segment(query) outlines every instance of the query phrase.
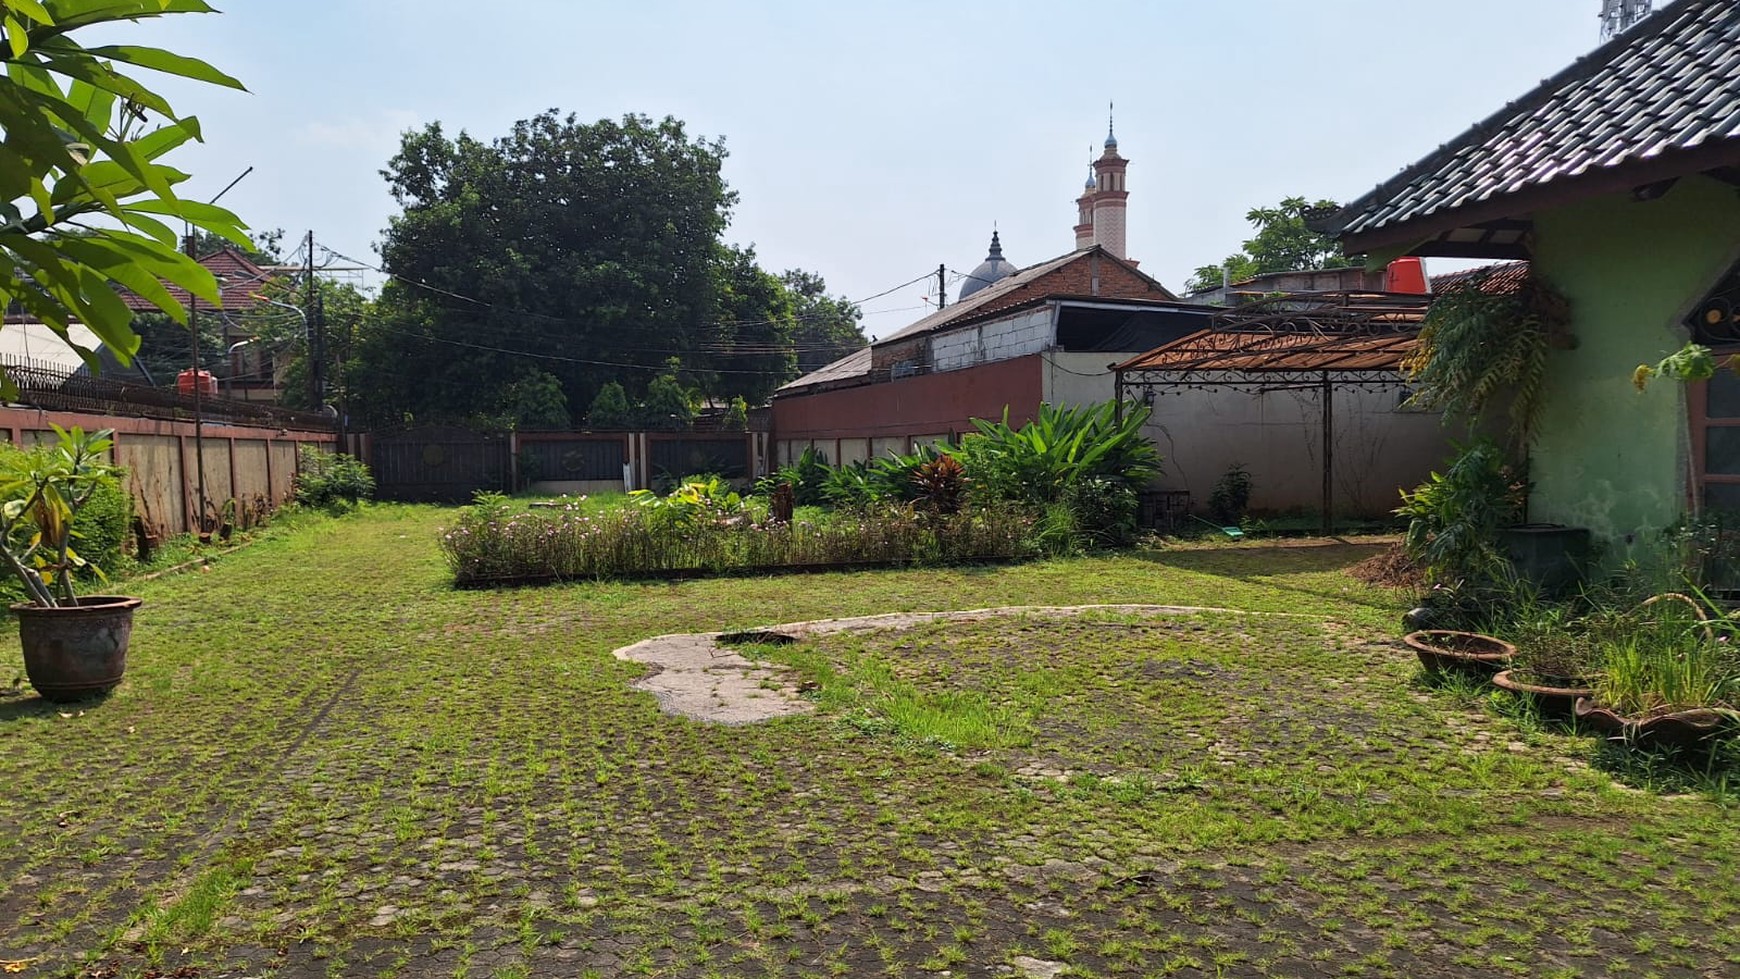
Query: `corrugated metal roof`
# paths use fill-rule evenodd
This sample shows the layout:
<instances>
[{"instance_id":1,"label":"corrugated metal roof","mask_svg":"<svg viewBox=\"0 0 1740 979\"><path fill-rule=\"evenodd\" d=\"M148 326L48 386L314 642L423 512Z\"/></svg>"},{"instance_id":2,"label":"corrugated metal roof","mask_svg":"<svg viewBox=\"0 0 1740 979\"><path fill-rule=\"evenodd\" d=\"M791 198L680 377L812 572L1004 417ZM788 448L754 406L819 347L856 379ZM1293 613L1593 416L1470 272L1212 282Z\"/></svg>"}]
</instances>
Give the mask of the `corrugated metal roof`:
<instances>
[{"instance_id":1,"label":"corrugated metal roof","mask_svg":"<svg viewBox=\"0 0 1740 979\"><path fill-rule=\"evenodd\" d=\"M815 370L776 389L776 393L819 387L868 377L872 364L871 347L864 347L842 358Z\"/></svg>"},{"instance_id":2,"label":"corrugated metal roof","mask_svg":"<svg viewBox=\"0 0 1740 979\"><path fill-rule=\"evenodd\" d=\"M1323 226L1346 237L1409 222L1607 168L1722 143L1731 143L1740 162L1740 4L1732 0L1678 0L1630 31L1614 39L1333 216Z\"/></svg>"}]
</instances>

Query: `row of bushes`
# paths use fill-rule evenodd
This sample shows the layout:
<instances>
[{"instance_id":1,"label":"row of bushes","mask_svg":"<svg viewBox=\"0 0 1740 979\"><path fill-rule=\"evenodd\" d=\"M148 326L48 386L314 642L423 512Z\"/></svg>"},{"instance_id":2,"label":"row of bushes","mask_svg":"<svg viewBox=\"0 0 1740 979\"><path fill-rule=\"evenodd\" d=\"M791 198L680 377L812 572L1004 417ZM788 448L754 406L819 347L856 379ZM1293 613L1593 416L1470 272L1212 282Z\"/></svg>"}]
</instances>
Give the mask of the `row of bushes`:
<instances>
[{"instance_id":1,"label":"row of bushes","mask_svg":"<svg viewBox=\"0 0 1740 979\"><path fill-rule=\"evenodd\" d=\"M827 512L786 522L773 520L760 502L722 508L686 487L674 494L682 501L678 506L628 506L589 515L579 506L527 511L499 499L487 499L461 511L458 523L441 537L441 547L459 585L728 572L768 568L816 568L861 565L925 565L992 562L1017 559L1031 553L1032 517L1016 511L980 510L942 514L894 504L854 513Z\"/></svg>"},{"instance_id":2,"label":"row of bushes","mask_svg":"<svg viewBox=\"0 0 1740 979\"><path fill-rule=\"evenodd\" d=\"M1046 526L1060 528L1076 548L1126 547L1138 535L1139 491L1158 472L1161 459L1153 443L1141 431L1151 411L1143 405L1126 405L1122 414L1114 403L1075 407L1042 406L1035 420L1018 427L1010 425L1007 414L999 421L974 420L976 431L963 437L957 446L931 445L916 451L832 468L813 448L760 482L763 492L782 484L791 485L797 505L822 505L856 510L879 505L906 503L935 506L937 460L948 459L958 466L958 475L939 489L978 507L1021 507L1042 515Z\"/></svg>"}]
</instances>

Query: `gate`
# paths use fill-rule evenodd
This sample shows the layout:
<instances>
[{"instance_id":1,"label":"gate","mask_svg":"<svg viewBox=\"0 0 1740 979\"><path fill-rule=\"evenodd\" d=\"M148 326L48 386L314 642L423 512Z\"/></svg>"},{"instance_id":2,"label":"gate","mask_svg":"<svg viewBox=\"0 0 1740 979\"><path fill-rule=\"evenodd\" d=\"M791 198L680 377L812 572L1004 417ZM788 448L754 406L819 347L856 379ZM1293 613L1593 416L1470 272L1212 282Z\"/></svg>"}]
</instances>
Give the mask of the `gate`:
<instances>
[{"instance_id":1,"label":"gate","mask_svg":"<svg viewBox=\"0 0 1740 979\"><path fill-rule=\"evenodd\" d=\"M428 427L374 436L371 460L379 499L407 502L467 503L475 491L511 492L512 488L511 441L506 433L482 433L454 427Z\"/></svg>"}]
</instances>

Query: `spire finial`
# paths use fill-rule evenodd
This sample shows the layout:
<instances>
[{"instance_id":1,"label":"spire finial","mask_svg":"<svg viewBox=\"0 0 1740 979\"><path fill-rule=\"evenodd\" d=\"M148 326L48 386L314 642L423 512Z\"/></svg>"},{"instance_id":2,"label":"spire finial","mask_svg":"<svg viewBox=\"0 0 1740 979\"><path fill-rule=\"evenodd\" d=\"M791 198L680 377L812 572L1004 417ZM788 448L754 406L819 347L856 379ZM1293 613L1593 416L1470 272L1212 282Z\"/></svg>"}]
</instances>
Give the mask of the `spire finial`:
<instances>
[{"instance_id":1,"label":"spire finial","mask_svg":"<svg viewBox=\"0 0 1740 979\"><path fill-rule=\"evenodd\" d=\"M1104 145L1108 149L1115 149L1117 146L1117 141L1114 134L1115 110L1115 102L1108 102L1108 135Z\"/></svg>"},{"instance_id":2,"label":"spire finial","mask_svg":"<svg viewBox=\"0 0 1740 979\"><path fill-rule=\"evenodd\" d=\"M987 256L986 261L999 261L1003 259L1000 241L1000 236L994 221L994 229L989 251Z\"/></svg>"}]
</instances>

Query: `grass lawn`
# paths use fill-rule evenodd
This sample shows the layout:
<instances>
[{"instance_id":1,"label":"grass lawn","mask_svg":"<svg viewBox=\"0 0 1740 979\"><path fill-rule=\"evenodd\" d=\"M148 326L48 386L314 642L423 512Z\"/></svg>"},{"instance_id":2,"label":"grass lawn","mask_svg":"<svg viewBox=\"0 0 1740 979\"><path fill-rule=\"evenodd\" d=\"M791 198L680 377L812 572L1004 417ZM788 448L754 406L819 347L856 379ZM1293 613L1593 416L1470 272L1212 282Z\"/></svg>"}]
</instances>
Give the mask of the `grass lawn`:
<instances>
[{"instance_id":1,"label":"grass lawn","mask_svg":"<svg viewBox=\"0 0 1740 979\"><path fill-rule=\"evenodd\" d=\"M1414 661L1392 641L1399 601L1342 575L1373 546L1214 546L1007 567L453 591L434 541L450 510L383 506L277 533L201 572L147 581L126 682L104 703L56 709L27 694L0 699L0 967L26 975L342 976L899 975L1474 976L1718 976L1740 974L1740 822L1718 794L1664 796L1627 787L1590 763L1594 742L1495 714L1476 698L1416 686ZM890 611L1091 603L1157 603L1272 613L1005 619L833 636L743 651L788 666L810 685L817 712L741 728L703 725L667 715L629 684L645 671L609 653L648 636ZM22 670L15 640L0 649L0 684Z\"/></svg>"}]
</instances>

